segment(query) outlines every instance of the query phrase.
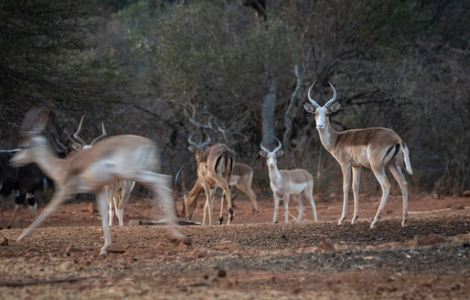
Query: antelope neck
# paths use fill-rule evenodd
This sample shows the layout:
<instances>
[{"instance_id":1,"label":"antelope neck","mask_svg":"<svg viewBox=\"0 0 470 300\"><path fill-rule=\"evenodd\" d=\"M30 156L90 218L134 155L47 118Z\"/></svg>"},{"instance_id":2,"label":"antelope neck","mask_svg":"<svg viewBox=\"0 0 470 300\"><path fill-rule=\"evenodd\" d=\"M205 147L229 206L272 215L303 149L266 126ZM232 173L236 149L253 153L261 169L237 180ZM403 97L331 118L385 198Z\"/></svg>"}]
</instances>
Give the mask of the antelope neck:
<instances>
[{"instance_id":1,"label":"antelope neck","mask_svg":"<svg viewBox=\"0 0 470 300\"><path fill-rule=\"evenodd\" d=\"M317 128L320 138L322 144L328 152L332 152L336 143L339 133L332 128L329 117L328 117L326 121L326 124L325 128L321 129Z\"/></svg>"}]
</instances>

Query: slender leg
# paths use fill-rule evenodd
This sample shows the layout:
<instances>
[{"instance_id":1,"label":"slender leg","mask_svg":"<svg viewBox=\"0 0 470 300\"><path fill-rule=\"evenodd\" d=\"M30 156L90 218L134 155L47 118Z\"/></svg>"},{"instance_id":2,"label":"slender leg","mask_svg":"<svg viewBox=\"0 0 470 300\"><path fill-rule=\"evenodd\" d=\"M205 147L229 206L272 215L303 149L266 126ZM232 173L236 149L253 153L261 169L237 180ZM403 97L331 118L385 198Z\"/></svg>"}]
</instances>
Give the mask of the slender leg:
<instances>
[{"instance_id":1,"label":"slender leg","mask_svg":"<svg viewBox=\"0 0 470 300\"><path fill-rule=\"evenodd\" d=\"M391 186L389 181L386 175L384 167L382 167L384 166L376 168L372 168L373 172L380 184L382 189L382 195L380 203L376 214L370 226L370 228L374 228L377 222L378 222L382 215L384 207L388 199L390 192Z\"/></svg>"},{"instance_id":2,"label":"slender leg","mask_svg":"<svg viewBox=\"0 0 470 300\"><path fill-rule=\"evenodd\" d=\"M351 181L351 167L348 163L347 165L341 165L341 169L343 174L343 202L342 213L340 218L338 221L338 225L341 225L342 223L345 219L347 215L349 196L350 187Z\"/></svg>"},{"instance_id":3,"label":"slender leg","mask_svg":"<svg viewBox=\"0 0 470 300\"><path fill-rule=\"evenodd\" d=\"M155 196L156 194L163 205L166 214L168 226L167 227L173 237L179 240L186 241L189 239L178 230L177 231L175 221L176 217L173 200L172 193L170 186L171 179L170 176L165 175L147 171L139 171L135 176L135 180L140 183L149 188L154 192L155 204L158 205L158 202Z\"/></svg>"},{"instance_id":4,"label":"slender leg","mask_svg":"<svg viewBox=\"0 0 470 300\"><path fill-rule=\"evenodd\" d=\"M205 224L206 216L208 212L209 216L208 218L209 220L208 226L212 224L211 214L212 210L211 209L211 191L209 187L207 185L203 185L206 197L206 199L203 211L203 215L202 226L206 225Z\"/></svg>"},{"instance_id":5,"label":"slender leg","mask_svg":"<svg viewBox=\"0 0 470 300\"><path fill-rule=\"evenodd\" d=\"M107 194L106 191L102 191L97 194L97 204L101 219L102 219L102 225L104 237L104 244L102 248L101 247L100 255L106 255L107 253L107 249L112 245L111 234L108 222L108 216L107 212L108 208Z\"/></svg>"},{"instance_id":6,"label":"slender leg","mask_svg":"<svg viewBox=\"0 0 470 300\"><path fill-rule=\"evenodd\" d=\"M104 188L105 194L106 192L106 196L108 203L108 208L109 222L109 226L112 227L113 225L114 212L113 209L113 186L111 185L106 185Z\"/></svg>"},{"instance_id":7,"label":"slender leg","mask_svg":"<svg viewBox=\"0 0 470 300\"><path fill-rule=\"evenodd\" d=\"M252 212L256 213L257 212L259 211L257 202L256 195L251 186L246 186L246 187L240 184L238 184L237 183L236 188L242 192L247 195L250 200L252 207Z\"/></svg>"},{"instance_id":8,"label":"slender leg","mask_svg":"<svg viewBox=\"0 0 470 300\"><path fill-rule=\"evenodd\" d=\"M66 189L58 189L48 204L38 217L25 229L17 239L17 242L19 242L32 233L37 227L41 225L48 216L55 211L62 202L65 201L69 194Z\"/></svg>"},{"instance_id":9,"label":"slender leg","mask_svg":"<svg viewBox=\"0 0 470 300\"><path fill-rule=\"evenodd\" d=\"M278 214L280 199L281 198L274 193L273 198L274 196L274 206L273 219L273 223L278 223Z\"/></svg>"},{"instance_id":10,"label":"slender leg","mask_svg":"<svg viewBox=\"0 0 470 300\"><path fill-rule=\"evenodd\" d=\"M303 218L305 205L304 204L304 199L302 195L300 194L298 195L297 196L298 210L298 214L296 222L299 223L301 222Z\"/></svg>"},{"instance_id":11,"label":"slender leg","mask_svg":"<svg viewBox=\"0 0 470 300\"><path fill-rule=\"evenodd\" d=\"M286 193L283 198L285 214L285 224L288 224L289 210L289 201L290 195Z\"/></svg>"},{"instance_id":12,"label":"slender leg","mask_svg":"<svg viewBox=\"0 0 470 300\"><path fill-rule=\"evenodd\" d=\"M408 213L408 185L406 180L402 172L400 167L394 164L390 164L389 167L390 172L398 183L400 187L402 193L403 207L403 217L401 225L404 227L406 225Z\"/></svg>"},{"instance_id":13,"label":"slender leg","mask_svg":"<svg viewBox=\"0 0 470 300\"><path fill-rule=\"evenodd\" d=\"M232 204L231 191L229 185L225 182L223 186L223 188L225 191L225 196L227 200L228 215L228 219L226 225L229 225L233 219L234 215L234 210L233 212Z\"/></svg>"},{"instance_id":14,"label":"slender leg","mask_svg":"<svg viewBox=\"0 0 470 300\"><path fill-rule=\"evenodd\" d=\"M354 201L354 211L353 216L351 220L351 224L355 224L359 217L359 193L361 174L362 168L360 167L352 167L352 178L353 176L352 182L352 186Z\"/></svg>"},{"instance_id":15,"label":"slender leg","mask_svg":"<svg viewBox=\"0 0 470 300\"><path fill-rule=\"evenodd\" d=\"M128 201L135 185L135 181L127 180L123 180L121 184L122 189L121 192L121 197L119 202L118 203L118 214L119 226L124 226L124 207L125 205Z\"/></svg>"},{"instance_id":16,"label":"slender leg","mask_svg":"<svg viewBox=\"0 0 470 300\"><path fill-rule=\"evenodd\" d=\"M223 223L223 215L224 201L226 197L226 191L223 190L222 196L221 199L220 209L219 218L219 224L222 225Z\"/></svg>"}]
</instances>

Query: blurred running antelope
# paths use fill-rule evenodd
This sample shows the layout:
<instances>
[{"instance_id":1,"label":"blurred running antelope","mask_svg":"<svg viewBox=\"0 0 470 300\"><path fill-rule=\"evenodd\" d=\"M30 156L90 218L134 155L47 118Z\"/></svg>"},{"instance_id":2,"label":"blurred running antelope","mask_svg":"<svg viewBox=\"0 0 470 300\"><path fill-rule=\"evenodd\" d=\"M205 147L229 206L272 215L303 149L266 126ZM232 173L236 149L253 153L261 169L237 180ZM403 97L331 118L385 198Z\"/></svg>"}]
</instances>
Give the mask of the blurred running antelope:
<instances>
[{"instance_id":1,"label":"blurred running antelope","mask_svg":"<svg viewBox=\"0 0 470 300\"><path fill-rule=\"evenodd\" d=\"M352 173L354 204L354 213L350 223L355 224L359 216L359 207L358 209L360 179L362 168L371 169L381 186L382 197L376 214L369 228L374 228L382 215L384 207L389 197L391 186L386 174L385 168L388 168L399 185L402 192L403 202L403 213L402 226L406 226L408 210L408 185L402 172L403 162L408 173L412 176L412 170L408 148L406 144L394 130L386 128L375 128L355 129L338 132L333 129L329 119L331 114L339 110L340 104L336 102L337 98L336 88L330 83L333 93L332 97L322 107L310 95L315 82L308 89L308 98L309 102L304 105L305 110L315 116L316 126L321 141L326 150L335 158L340 165L343 176L343 204L342 213L337 225L341 225L347 215L348 203L351 180L351 169Z\"/></svg>"},{"instance_id":2,"label":"blurred running antelope","mask_svg":"<svg viewBox=\"0 0 470 300\"><path fill-rule=\"evenodd\" d=\"M17 167L32 163L36 163L54 182L56 190L51 200L45 208L29 227L24 230L17 240L19 242L32 233L51 214L55 211L62 202L78 193L93 192L97 194L97 199L104 235L104 244L99 254L105 255L112 242L108 222L106 194L103 187L118 180L135 180L152 190L158 196L164 207L167 215L169 232L177 239L189 242L188 238L177 230L175 226L175 214L170 185L170 177L156 172L160 165L160 161L155 143L147 138L135 135L119 135L107 138L97 143L91 148L79 151L64 159L58 158L49 146L46 138L41 133L47 122L47 112L32 109L26 116L22 126L23 141L20 145L20 149L10 161L12 165Z\"/></svg>"}]
</instances>

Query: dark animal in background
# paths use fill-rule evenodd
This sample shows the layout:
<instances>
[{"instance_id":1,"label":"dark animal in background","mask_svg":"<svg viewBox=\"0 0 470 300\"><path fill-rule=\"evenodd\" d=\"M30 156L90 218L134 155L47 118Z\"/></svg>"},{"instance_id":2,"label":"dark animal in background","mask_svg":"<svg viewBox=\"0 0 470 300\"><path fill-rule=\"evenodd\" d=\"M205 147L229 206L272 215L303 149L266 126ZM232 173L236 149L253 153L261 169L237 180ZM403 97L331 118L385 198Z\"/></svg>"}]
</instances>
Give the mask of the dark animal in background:
<instances>
[{"instance_id":1,"label":"dark animal in background","mask_svg":"<svg viewBox=\"0 0 470 300\"><path fill-rule=\"evenodd\" d=\"M14 193L15 197L15 208L16 210L23 206L29 206L34 217L36 216L37 204L36 192L45 190L47 187L51 186L51 182L36 165L28 165L18 168L10 166L9 161L13 156L15 152L13 151L8 151L6 152L0 152L0 195L6 198L7 197Z\"/></svg>"}]
</instances>

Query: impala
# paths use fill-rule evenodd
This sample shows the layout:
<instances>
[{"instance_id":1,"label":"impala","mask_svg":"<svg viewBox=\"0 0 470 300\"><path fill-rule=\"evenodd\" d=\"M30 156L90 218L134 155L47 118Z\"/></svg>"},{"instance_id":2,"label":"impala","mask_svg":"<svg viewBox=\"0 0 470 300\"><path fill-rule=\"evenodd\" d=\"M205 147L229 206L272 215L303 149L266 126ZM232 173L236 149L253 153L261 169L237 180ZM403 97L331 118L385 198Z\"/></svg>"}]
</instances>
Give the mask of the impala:
<instances>
[{"instance_id":1,"label":"impala","mask_svg":"<svg viewBox=\"0 0 470 300\"><path fill-rule=\"evenodd\" d=\"M302 195L304 200L308 200L311 206L314 221L318 221L316 206L313 197L313 178L311 174L304 169L284 170L279 170L277 166L277 158L283 155L283 151L281 149L282 145L280 141L276 139L278 145L274 150L270 151L261 144L260 147L261 148L260 155L267 159L267 163L271 188L273 192L274 200L273 224L278 222L278 214L280 199L283 198L283 200L285 211L285 223L288 223L289 210L289 200L290 196ZM297 222L301 222L304 212L304 205L302 199L297 199L299 207Z\"/></svg>"},{"instance_id":2,"label":"impala","mask_svg":"<svg viewBox=\"0 0 470 300\"><path fill-rule=\"evenodd\" d=\"M234 160L232 151L224 144L216 144L209 147L204 151L200 150L210 143L210 137L204 144L196 144L189 136L188 141L193 147L189 147L194 151L197 164L197 179L195 185L201 185L206 195L206 199L203 216L202 225L205 225L206 214L208 214L208 225L212 224L212 201L216 187L222 188L223 192L219 217L219 223L223 224L223 218L224 198L227 198L228 214L227 226L232 222L233 214L230 186L229 185L231 172L232 172ZM197 196L195 191L185 198L185 207L186 217L191 220L194 209L197 203Z\"/></svg>"},{"instance_id":3,"label":"impala","mask_svg":"<svg viewBox=\"0 0 470 300\"><path fill-rule=\"evenodd\" d=\"M354 213L350 223L355 224L359 216L359 207L358 209L360 179L362 168L371 169L382 188L382 197L376 214L369 228L374 228L381 217L390 192L391 186L386 174L386 167L391 172L401 189L403 201L403 213L402 226L406 226L408 210L408 186L402 171L403 161L406 167L406 171L411 175L412 171L408 147L396 132L387 128L375 128L355 129L338 132L333 129L330 123L330 114L340 109L340 104L336 102L337 98L336 88L330 83L333 93L332 97L322 107L310 95L315 82L308 89L308 98L309 102L304 105L305 110L315 115L316 126L321 142L325 148L337 161L341 168L343 176L343 202L342 213L337 225L341 225L347 215L349 195L352 174L354 205Z\"/></svg>"},{"instance_id":4,"label":"impala","mask_svg":"<svg viewBox=\"0 0 470 300\"><path fill-rule=\"evenodd\" d=\"M110 185L105 185L105 190L107 194L108 204L109 226L113 225L114 212L115 211L118 219L119 226L124 226L124 207L130 197L132 191L135 186L135 181L131 180L123 180L114 183ZM84 116L82 116L78 127L76 131L72 136L72 147L75 151L79 151L83 149L87 149L92 147L97 141L107 136L103 121L101 124L102 134L93 140L91 143L87 144L85 140L79 136L81 129L83 124ZM113 204L114 206L114 210L113 212Z\"/></svg>"},{"instance_id":5,"label":"impala","mask_svg":"<svg viewBox=\"0 0 470 300\"><path fill-rule=\"evenodd\" d=\"M29 227L24 230L17 240L19 242L32 233L36 227L42 224L47 217L56 210L61 203L77 193L93 192L97 194L97 199L104 235L104 244L99 254L105 255L112 242L108 222L106 194L104 187L118 180L136 180L157 194L166 211L170 233L178 240L188 241L186 237L175 228L175 213L169 186L170 177L156 172L160 164L156 145L150 140L142 136L130 135L119 135L107 138L97 143L91 148L79 151L64 159L58 158L49 146L46 138L40 132L45 126L48 119L43 117L33 130L29 130L23 134L24 138L19 150L11 160L11 164L18 167L31 163L36 163L54 182L56 190L51 200L42 212ZM22 129L28 118L29 113L25 118Z\"/></svg>"},{"instance_id":6,"label":"impala","mask_svg":"<svg viewBox=\"0 0 470 300\"><path fill-rule=\"evenodd\" d=\"M235 186L238 190L247 195L251 202L252 210L254 213L259 211L257 202L256 195L252 187L253 172L253 168L245 163L234 162L232 172L230 178L230 187ZM197 199L200 193L204 191L202 186L199 181L196 181L192 188L187 195L183 196L188 198L191 203Z\"/></svg>"}]
</instances>

